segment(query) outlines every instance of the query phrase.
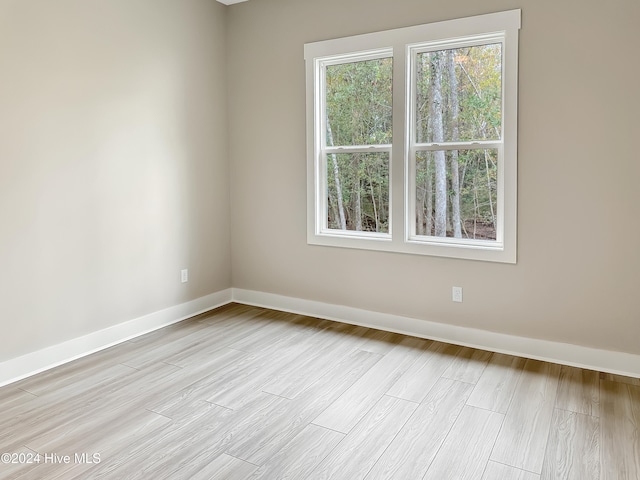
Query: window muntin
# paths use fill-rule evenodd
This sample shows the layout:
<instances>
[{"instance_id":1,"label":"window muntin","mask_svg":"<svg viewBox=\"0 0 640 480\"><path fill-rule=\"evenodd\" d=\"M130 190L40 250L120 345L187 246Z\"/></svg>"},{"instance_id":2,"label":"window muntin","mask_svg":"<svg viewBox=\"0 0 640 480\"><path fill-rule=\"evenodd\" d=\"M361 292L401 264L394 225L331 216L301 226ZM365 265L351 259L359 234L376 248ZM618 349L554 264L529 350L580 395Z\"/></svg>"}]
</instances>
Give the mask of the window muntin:
<instances>
[{"instance_id":1,"label":"window muntin","mask_svg":"<svg viewBox=\"0 0 640 480\"><path fill-rule=\"evenodd\" d=\"M497 13L317 42L305 45L307 88L308 227L307 238L310 244L512 263L516 263L517 173L517 98L518 34L520 26L520 9ZM326 105L338 99L330 86L327 99L327 67L352 63L366 66L366 61L384 58L390 60L392 75L390 93L391 131L384 135L365 127L357 140L341 134L337 144L333 130L333 147L328 140L327 124L333 129L333 116L326 113ZM440 138L426 125L428 109L419 113L418 92L424 97L430 95L428 85L419 85L417 59L430 66L433 51L452 58L458 69L459 97L465 93L461 75L473 75L472 67L484 66L485 79L475 85L482 94L475 99L476 111L469 111L469 101L458 106L457 135L450 117L444 122ZM375 164L378 173L383 170L389 173L360 183L361 201L373 185L376 211L385 213L376 221L372 208L359 210L368 218L358 230L353 225L343 230L339 213L332 204L337 204L334 159L361 171ZM435 165L435 157L449 165L457 158L460 189L455 191L452 171L447 171L444 191L449 205L445 218L445 232L436 237L434 228L427 234L425 221L422 227L418 227L419 205L427 185L424 181L429 157ZM460 237L456 233L452 219L456 195L460 200ZM388 115L369 115L365 126L388 125ZM343 183L349 183L346 165L337 177ZM365 116L366 108L351 108L352 116ZM341 70L328 68L332 81ZM491 88L479 84L491 80L491 73L495 77ZM355 197L347 195L341 198L350 202ZM382 188L389 199L379 194ZM419 118L423 123L419 136ZM429 75L424 68L419 75ZM437 187L435 178L430 187Z\"/></svg>"}]
</instances>

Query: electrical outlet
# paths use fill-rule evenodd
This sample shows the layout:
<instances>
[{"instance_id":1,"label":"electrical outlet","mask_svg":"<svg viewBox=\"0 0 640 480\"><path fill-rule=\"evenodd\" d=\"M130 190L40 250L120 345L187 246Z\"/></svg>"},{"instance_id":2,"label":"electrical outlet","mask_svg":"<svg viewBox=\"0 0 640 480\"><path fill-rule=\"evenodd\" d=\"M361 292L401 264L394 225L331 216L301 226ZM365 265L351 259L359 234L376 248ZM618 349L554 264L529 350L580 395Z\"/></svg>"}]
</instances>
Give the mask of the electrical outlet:
<instances>
[{"instance_id":1,"label":"electrical outlet","mask_svg":"<svg viewBox=\"0 0 640 480\"><path fill-rule=\"evenodd\" d=\"M454 286L453 288L452 286L452 301L455 302L462 303L463 301L463 288Z\"/></svg>"},{"instance_id":2,"label":"electrical outlet","mask_svg":"<svg viewBox=\"0 0 640 480\"><path fill-rule=\"evenodd\" d=\"M185 269L181 270L181 282L184 283L188 282L188 269Z\"/></svg>"}]
</instances>

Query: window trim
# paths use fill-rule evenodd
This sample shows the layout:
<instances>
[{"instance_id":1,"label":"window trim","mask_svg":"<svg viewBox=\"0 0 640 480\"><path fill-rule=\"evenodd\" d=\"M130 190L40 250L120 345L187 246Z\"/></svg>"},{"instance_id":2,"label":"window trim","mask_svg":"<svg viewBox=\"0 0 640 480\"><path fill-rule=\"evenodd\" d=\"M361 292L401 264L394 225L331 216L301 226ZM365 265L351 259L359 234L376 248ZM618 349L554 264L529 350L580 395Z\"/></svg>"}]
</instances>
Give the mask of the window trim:
<instances>
[{"instance_id":1,"label":"window trim","mask_svg":"<svg viewBox=\"0 0 640 480\"><path fill-rule=\"evenodd\" d=\"M516 263L517 229L517 95L518 73L518 38L522 12L518 9L495 13L305 44L307 132L307 243L311 244L507 263ZM449 48L457 42L466 45L486 38L494 41L499 36L503 44L502 105L502 142L477 142L455 142L477 148L487 143L495 147L499 143L503 160L498 165L498 197L502 205L499 207L502 242L475 241L467 239L412 236L411 223L415 224L415 212L411 210L413 190L410 183L412 106L410 93L412 89L410 71L412 50L428 48L432 50ZM322 151L328 151L321 132L323 107L316 85L322 84L320 64L344 63L344 59L354 58L358 59L387 50L393 53L393 142L390 147L389 168L389 189L390 213L389 234L322 229L321 217L326 216L326 173L326 166L322 159ZM367 151L381 151L367 147ZM344 154L349 148L341 147Z\"/></svg>"}]
</instances>

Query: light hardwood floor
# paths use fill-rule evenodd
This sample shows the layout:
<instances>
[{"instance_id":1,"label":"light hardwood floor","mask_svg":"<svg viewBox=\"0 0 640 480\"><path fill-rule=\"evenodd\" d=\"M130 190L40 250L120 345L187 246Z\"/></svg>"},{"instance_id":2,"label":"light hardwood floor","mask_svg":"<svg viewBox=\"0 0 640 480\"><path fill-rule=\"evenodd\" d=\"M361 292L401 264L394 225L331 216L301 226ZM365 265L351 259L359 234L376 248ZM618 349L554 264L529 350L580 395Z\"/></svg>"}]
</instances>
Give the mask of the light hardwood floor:
<instances>
[{"instance_id":1,"label":"light hardwood floor","mask_svg":"<svg viewBox=\"0 0 640 480\"><path fill-rule=\"evenodd\" d=\"M640 380L487 352L286 313L233 304L133 340L0 389L0 453L4 453L0 467L0 478L41 479L264 479L525 480L557 479L584 480L640 480Z\"/></svg>"}]
</instances>

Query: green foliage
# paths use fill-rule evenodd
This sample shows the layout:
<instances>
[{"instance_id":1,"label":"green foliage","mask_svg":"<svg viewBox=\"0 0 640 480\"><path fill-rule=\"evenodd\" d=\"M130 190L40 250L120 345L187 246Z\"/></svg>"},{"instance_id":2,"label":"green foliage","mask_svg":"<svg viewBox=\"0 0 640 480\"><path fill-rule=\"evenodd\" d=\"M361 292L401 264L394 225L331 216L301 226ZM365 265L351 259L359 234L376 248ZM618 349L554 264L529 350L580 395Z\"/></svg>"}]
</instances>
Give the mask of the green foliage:
<instances>
[{"instance_id":1,"label":"green foliage","mask_svg":"<svg viewBox=\"0 0 640 480\"><path fill-rule=\"evenodd\" d=\"M441 78L444 142L495 140L501 137L502 96L501 73L501 44L492 44L417 54L417 106L416 131L418 142L429 143L434 141L434 125L430 115L434 84L433 59L437 56L446 61L445 73ZM455 201L452 168L455 162L458 172L460 223L463 237L481 239L496 239L497 169L497 152L493 150L460 150L446 151L447 163L450 167L447 174L448 204L450 208ZM433 152L418 152L416 159L416 169L417 231L433 236L430 221L434 214L428 195L435 191L433 172ZM453 226L452 209L448 208L448 221L447 236L453 236ZM459 107L454 111L455 103Z\"/></svg>"},{"instance_id":2,"label":"green foliage","mask_svg":"<svg viewBox=\"0 0 640 480\"><path fill-rule=\"evenodd\" d=\"M379 59L328 66L326 72L327 143L331 146L376 145L392 143L392 58ZM340 229L338 195L340 191L347 229L377 232L388 232L389 204L389 154L373 153L336 154L337 171L332 158L327 160L328 196L329 203L328 216L328 228Z\"/></svg>"},{"instance_id":3,"label":"green foliage","mask_svg":"<svg viewBox=\"0 0 640 480\"><path fill-rule=\"evenodd\" d=\"M366 145L391 143L392 125L392 58L379 59L328 66L326 70L326 99L327 121L332 133L327 132L329 145Z\"/></svg>"},{"instance_id":4,"label":"green foliage","mask_svg":"<svg viewBox=\"0 0 640 480\"><path fill-rule=\"evenodd\" d=\"M497 236L494 224L495 208L497 201L497 150L468 150L446 151L447 165L454 160L454 152L458 152L457 163L459 168L460 194L460 209L462 232L462 237L469 238L494 240ZM421 151L416 154L416 208L423 210L423 216L417 215L416 221L423 221L423 227L426 235L434 235L433 228L427 232L427 217L431 212L427 212L427 192L435 192L434 161L434 151ZM453 201L453 188L448 188L448 201L450 205ZM453 237L453 229L450 221L447 230L447 237ZM449 185L453 182L450 170L446 179ZM418 225L416 231L421 231Z\"/></svg>"},{"instance_id":5,"label":"green foliage","mask_svg":"<svg viewBox=\"0 0 640 480\"><path fill-rule=\"evenodd\" d=\"M446 99L443 106L445 141L458 141L491 140L500 138L501 114L501 44L492 44L417 54L417 137L419 142L426 143L433 141L433 127L429 120L429 112L433 73L430 68L432 56L452 55L457 83L456 91L459 107L457 112L453 112L450 103L452 96L451 86L448 74L444 75L442 81L442 95ZM454 126L457 126L458 136L454 139Z\"/></svg>"},{"instance_id":6,"label":"green foliage","mask_svg":"<svg viewBox=\"0 0 640 480\"><path fill-rule=\"evenodd\" d=\"M501 139L502 103L502 55L500 43L421 53L417 55L416 136L418 143L432 143L435 124L429 114L435 106L442 109L442 127L445 143ZM326 80L327 146L383 145L392 142L392 58L385 58L326 66ZM341 229L339 210L341 204L347 230L389 232L389 156L382 153L343 153L327 157L328 201L328 227ZM493 149L462 149L446 151L447 177L447 236L453 236L453 204L459 202L461 233L464 238L496 239L497 171L497 151ZM433 151L418 151L416 155L416 211L417 231L433 236L435 180ZM433 59L442 65L440 82L434 82ZM434 85L440 85L439 95L434 96ZM452 170L457 164L457 175ZM435 98L443 104L433 103ZM454 180L457 176L457 189Z\"/></svg>"},{"instance_id":7,"label":"green foliage","mask_svg":"<svg viewBox=\"0 0 640 480\"><path fill-rule=\"evenodd\" d=\"M356 230L359 223L361 231L379 232L388 233L389 229L389 156L385 153L355 153L353 154L337 154L336 156L347 225L347 230ZM329 200L328 227L334 229L340 229L339 218L337 210L337 187L332 163L329 159L327 163L328 193ZM358 201L361 206L358 210ZM359 209L360 215L356 215Z\"/></svg>"}]
</instances>

